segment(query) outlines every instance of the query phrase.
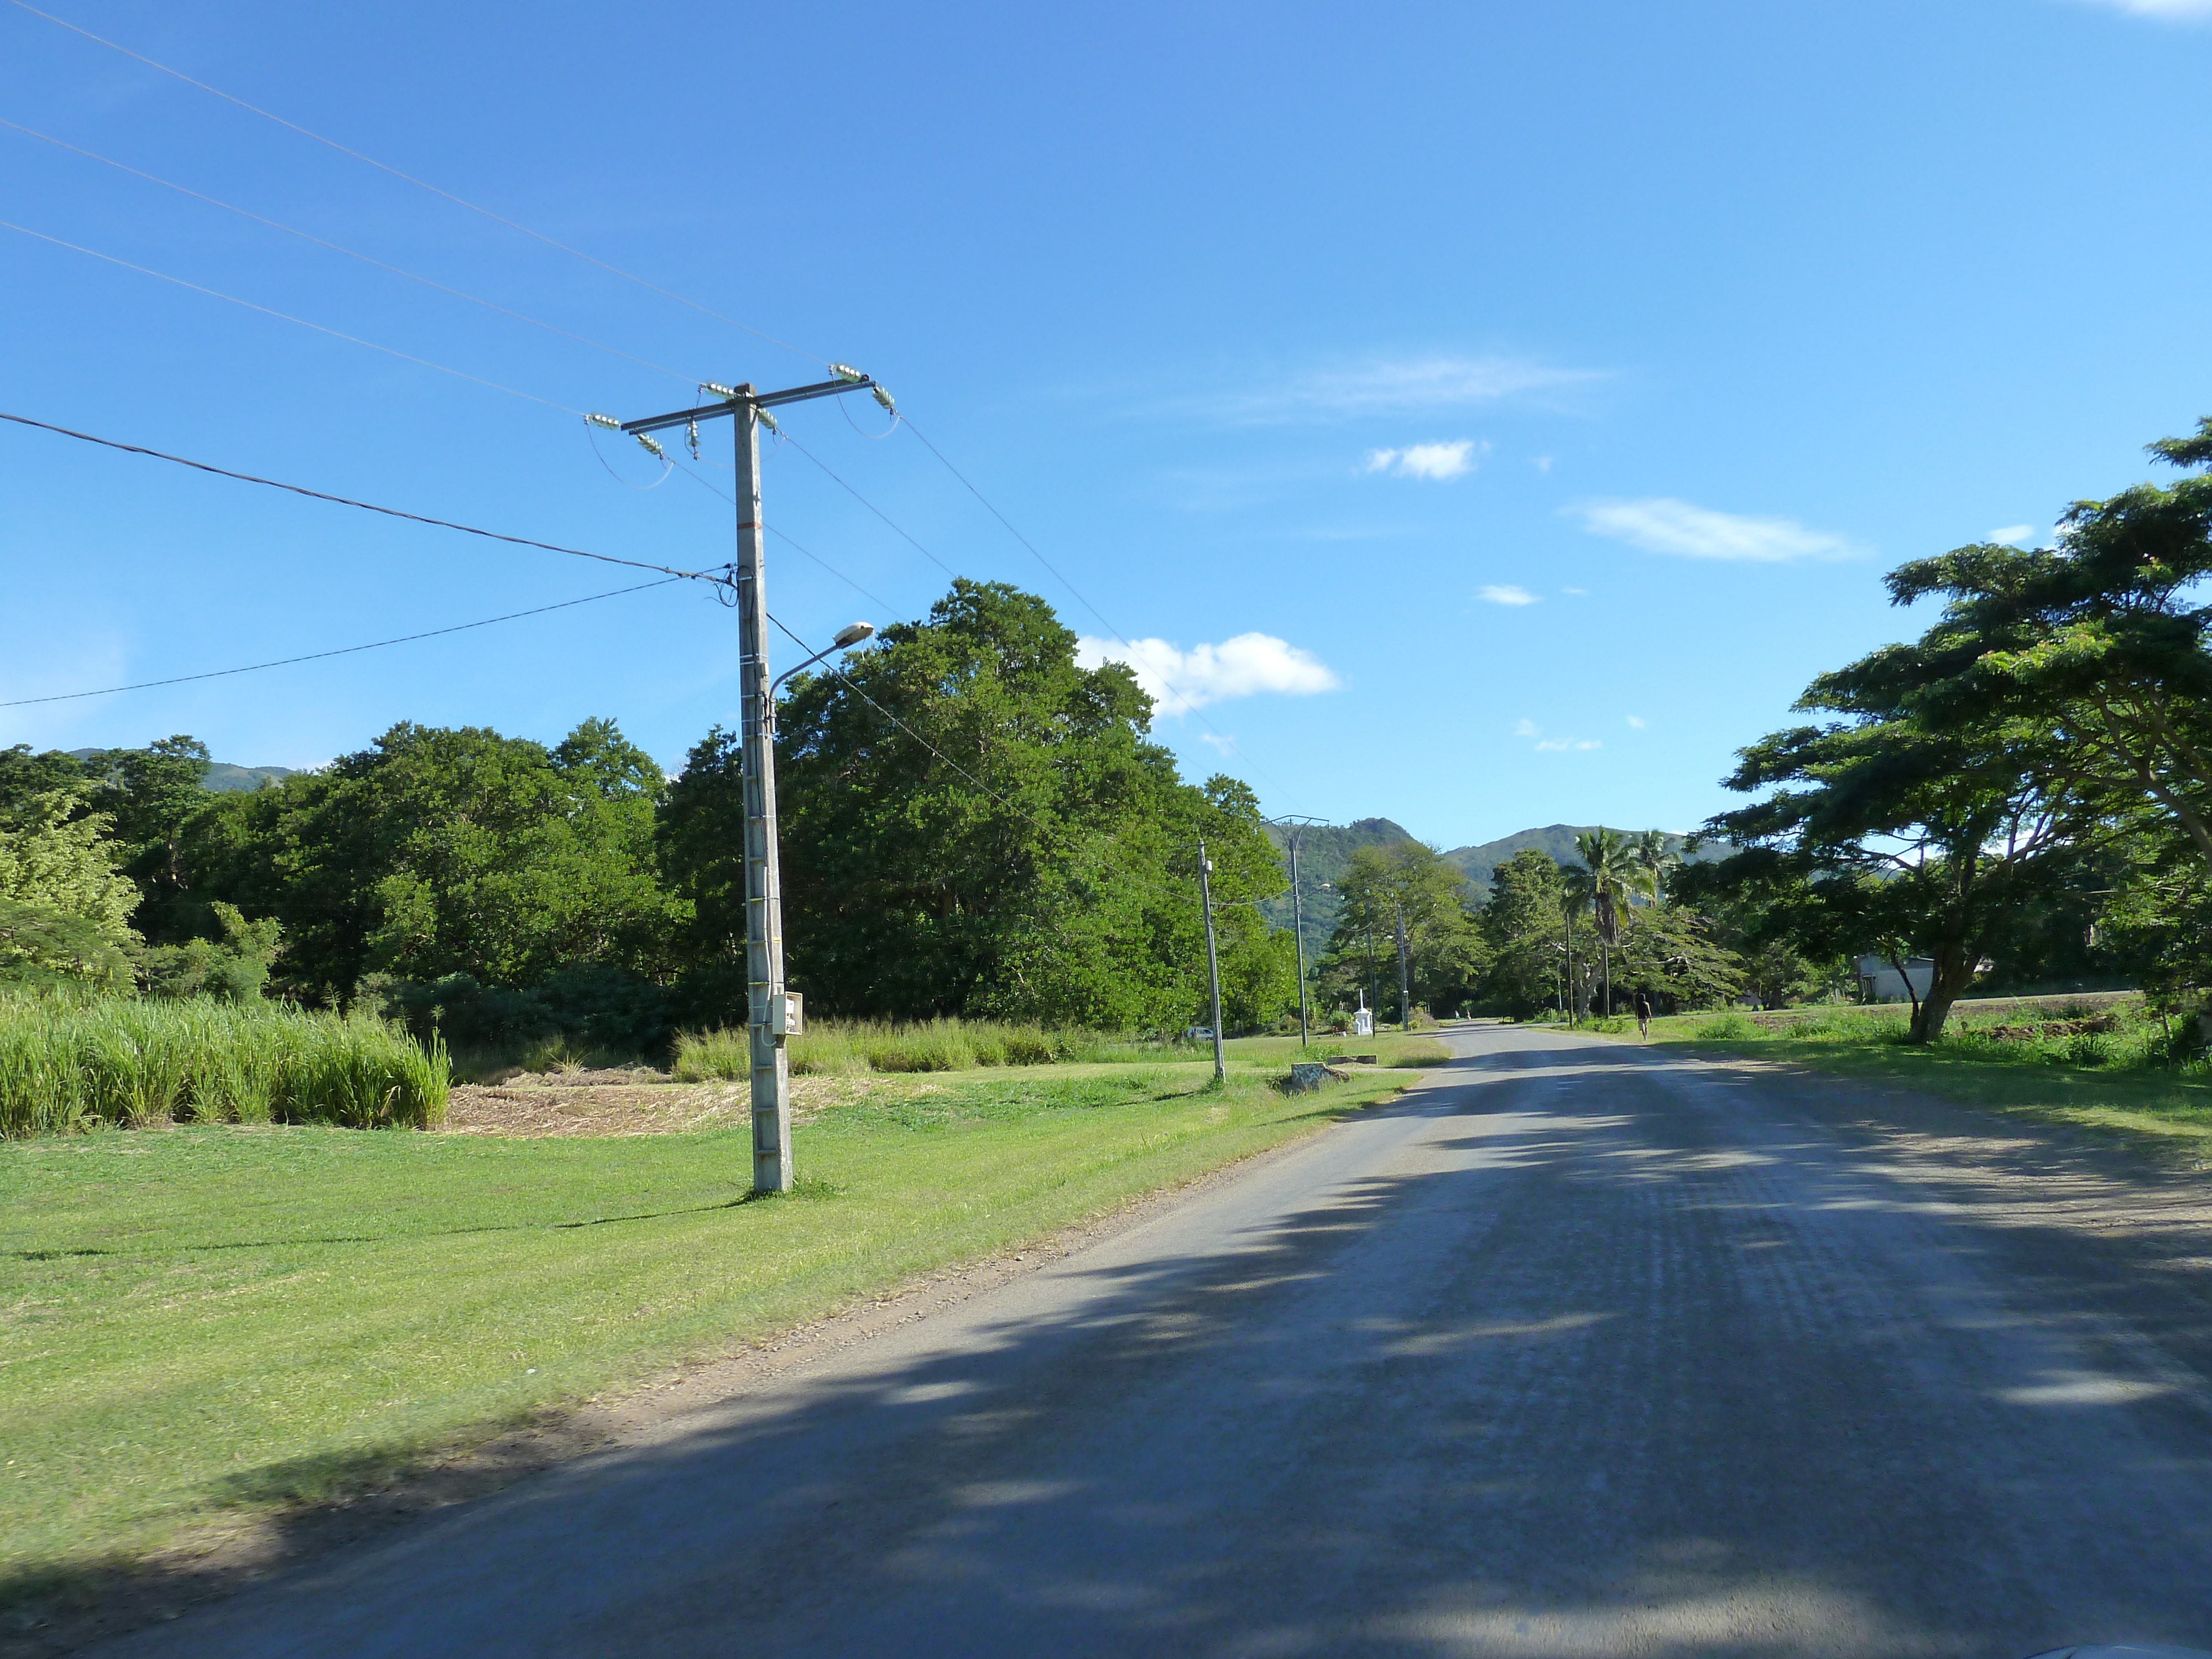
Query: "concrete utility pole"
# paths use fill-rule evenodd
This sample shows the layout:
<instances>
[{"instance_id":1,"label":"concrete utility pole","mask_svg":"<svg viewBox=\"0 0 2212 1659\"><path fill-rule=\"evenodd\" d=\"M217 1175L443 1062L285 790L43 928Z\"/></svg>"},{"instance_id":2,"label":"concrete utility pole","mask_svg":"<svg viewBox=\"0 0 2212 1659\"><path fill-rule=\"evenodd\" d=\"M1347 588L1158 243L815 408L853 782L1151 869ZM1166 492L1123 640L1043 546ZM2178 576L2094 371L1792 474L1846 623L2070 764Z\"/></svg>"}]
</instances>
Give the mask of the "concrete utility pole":
<instances>
[{"instance_id":1,"label":"concrete utility pole","mask_svg":"<svg viewBox=\"0 0 2212 1659\"><path fill-rule=\"evenodd\" d=\"M1407 944L1403 919L1401 901L1394 896L1394 910L1395 917L1395 937L1401 981L1401 1030L1410 1032L1410 985Z\"/></svg>"},{"instance_id":2,"label":"concrete utility pole","mask_svg":"<svg viewBox=\"0 0 2212 1659\"><path fill-rule=\"evenodd\" d=\"M1221 1003L1217 951L1210 899L1210 880L1211 863L1206 854L1205 842L1198 842L1200 878L1211 992L1212 1033L1216 1083L1225 1082L1225 1066L1223 1045Z\"/></svg>"},{"instance_id":3,"label":"concrete utility pole","mask_svg":"<svg viewBox=\"0 0 2212 1659\"><path fill-rule=\"evenodd\" d=\"M764 590L764 533L761 500L758 432L763 423L774 430L773 406L866 390L887 409L893 406L889 393L860 372L833 363L834 380L768 393L757 393L750 382L732 388L708 382L702 389L717 396L715 403L628 422L598 415L587 419L634 435L656 455L662 453L651 432L682 426L695 437L699 422L726 416L734 419L738 555L731 578L739 614L742 782L744 806L750 1093L753 1123L753 1189L757 1192L788 1192L793 1184L787 1042L797 1022L785 980L768 630L770 625Z\"/></svg>"},{"instance_id":4,"label":"concrete utility pole","mask_svg":"<svg viewBox=\"0 0 2212 1659\"><path fill-rule=\"evenodd\" d=\"M1297 816L1288 815L1268 821L1285 830L1289 839L1294 917L1294 939L1297 958L1301 1048L1310 1045L1307 974L1303 938L1301 892L1298 860L1302 833L1309 827L1328 827L1327 821Z\"/></svg>"}]
</instances>

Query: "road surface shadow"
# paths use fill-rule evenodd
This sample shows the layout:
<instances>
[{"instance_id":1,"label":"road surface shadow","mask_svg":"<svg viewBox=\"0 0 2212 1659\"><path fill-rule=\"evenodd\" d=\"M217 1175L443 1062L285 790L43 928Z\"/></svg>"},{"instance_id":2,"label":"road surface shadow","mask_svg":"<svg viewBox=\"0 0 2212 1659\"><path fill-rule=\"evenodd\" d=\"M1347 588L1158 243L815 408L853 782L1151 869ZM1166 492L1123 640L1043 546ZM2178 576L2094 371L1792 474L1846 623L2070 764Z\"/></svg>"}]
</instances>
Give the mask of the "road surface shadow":
<instances>
[{"instance_id":1,"label":"road surface shadow","mask_svg":"<svg viewBox=\"0 0 2212 1659\"><path fill-rule=\"evenodd\" d=\"M1050 1269L927 1346L857 1358L452 1513L355 1559L321 1565L129 1648L157 1654L1433 1654L2006 1655L2088 1638L2212 1642L2212 1425L2203 1403L2208 1322L2192 1286L1990 1186L2082 1178L2061 1152L2025 1151L2020 1173L1908 1168L1859 1128L1817 1121L1765 1079L1578 1047L1480 1055L1389 1112L1429 1127L1376 1167L1183 1254L1104 1248Z\"/></svg>"}]
</instances>

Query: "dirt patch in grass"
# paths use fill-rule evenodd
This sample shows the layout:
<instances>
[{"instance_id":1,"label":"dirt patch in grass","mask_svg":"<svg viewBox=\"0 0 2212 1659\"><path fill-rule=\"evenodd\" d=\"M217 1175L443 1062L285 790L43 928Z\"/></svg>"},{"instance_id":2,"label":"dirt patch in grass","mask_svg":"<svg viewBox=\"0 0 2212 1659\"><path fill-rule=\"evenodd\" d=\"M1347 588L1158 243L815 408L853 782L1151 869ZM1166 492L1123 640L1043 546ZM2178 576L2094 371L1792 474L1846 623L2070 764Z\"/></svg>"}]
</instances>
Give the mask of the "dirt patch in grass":
<instances>
[{"instance_id":1,"label":"dirt patch in grass","mask_svg":"<svg viewBox=\"0 0 2212 1659\"><path fill-rule=\"evenodd\" d=\"M525 1139L659 1134L728 1127L743 1122L750 1109L748 1085L742 1082L677 1083L662 1074L643 1070L524 1074L495 1085L456 1085L452 1091L443 1133ZM790 1085L793 1116L799 1121L876 1091L894 1079L863 1076L794 1078Z\"/></svg>"}]
</instances>

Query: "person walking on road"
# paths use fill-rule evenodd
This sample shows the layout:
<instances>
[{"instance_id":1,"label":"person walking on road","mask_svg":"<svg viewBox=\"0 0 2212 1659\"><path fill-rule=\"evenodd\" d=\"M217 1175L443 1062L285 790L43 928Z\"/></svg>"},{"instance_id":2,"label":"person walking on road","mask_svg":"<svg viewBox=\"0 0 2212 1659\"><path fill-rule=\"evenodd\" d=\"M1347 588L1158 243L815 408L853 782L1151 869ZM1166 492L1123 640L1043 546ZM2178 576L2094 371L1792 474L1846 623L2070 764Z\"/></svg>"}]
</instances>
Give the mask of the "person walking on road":
<instances>
[{"instance_id":1,"label":"person walking on road","mask_svg":"<svg viewBox=\"0 0 2212 1659\"><path fill-rule=\"evenodd\" d=\"M1635 995L1634 1010L1641 1039L1649 1041L1649 1024L1652 1012L1651 1006L1647 994L1640 988Z\"/></svg>"}]
</instances>

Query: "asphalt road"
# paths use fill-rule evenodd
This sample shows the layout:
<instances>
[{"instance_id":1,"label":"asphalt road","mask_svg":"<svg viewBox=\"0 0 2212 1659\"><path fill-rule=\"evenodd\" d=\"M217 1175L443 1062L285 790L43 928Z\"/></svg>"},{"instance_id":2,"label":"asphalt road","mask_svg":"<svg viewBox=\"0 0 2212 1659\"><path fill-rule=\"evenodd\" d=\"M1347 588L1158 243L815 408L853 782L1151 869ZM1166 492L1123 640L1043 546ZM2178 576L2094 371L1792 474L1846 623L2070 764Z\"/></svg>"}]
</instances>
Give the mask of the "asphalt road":
<instances>
[{"instance_id":1,"label":"asphalt road","mask_svg":"<svg viewBox=\"0 0 2212 1659\"><path fill-rule=\"evenodd\" d=\"M2091 1152L1990 1142L1988 1121L1931 1109L1902 1131L1875 1127L1849 1091L1559 1035L1483 1028L1453 1038L1466 1057L1417 1091L1036 1273L656 1432L103 1650L118 1656L1151 1656L2018 1655L2087 1639L2212 1643L2212 1232L2174 1207L2203 1183L2118 1184ZM2167 1207L2132 1228L2095 1212L2139 1201Z\"/></svg>"}]
</instances>

